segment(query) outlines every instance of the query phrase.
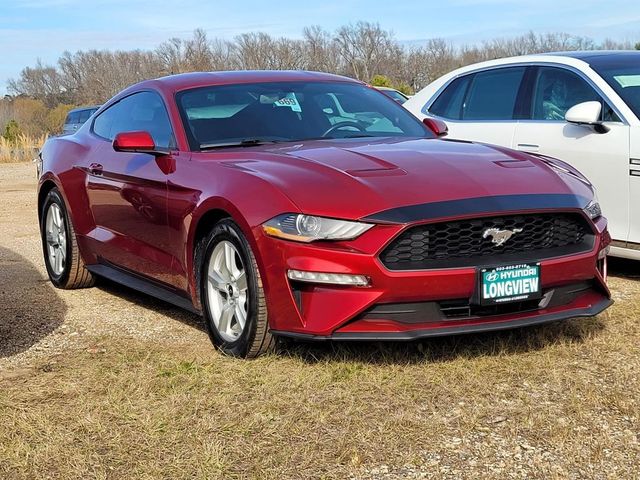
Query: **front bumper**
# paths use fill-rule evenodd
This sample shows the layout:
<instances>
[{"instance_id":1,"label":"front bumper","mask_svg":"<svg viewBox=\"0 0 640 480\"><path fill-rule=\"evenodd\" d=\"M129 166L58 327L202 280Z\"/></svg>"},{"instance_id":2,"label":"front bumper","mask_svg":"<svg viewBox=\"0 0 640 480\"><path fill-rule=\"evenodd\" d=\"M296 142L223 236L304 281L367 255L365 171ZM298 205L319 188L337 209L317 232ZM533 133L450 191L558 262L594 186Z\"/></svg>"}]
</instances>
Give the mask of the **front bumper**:
<instances>
[{"instance_id":1,"label":"front bumper","mask_svg":"<svg viewBox=\"0 0 640 480\"><path fill-rule=\"evenodd\" d=\"M407 341L430 337L496 331L538 325L545 323L580 317L591 317L597 315L614 303L609 299L603 299L585 308L565 309L552 313L538 313L515 319L496 321L480 321L466 324L401 330L394 331L389 329L393 325L378 325L384 328L380 331L361 331L339 330L330 335L315 335L306 333L290 332L271 330L273 334L304 340L372 341Z\"/></svg>"},{"instance_id":2,"label":"front bumper","mask_svg":"<svg viewBox=\"0 0 640 480\"><path fill-rule=\"evenodd\" d=\"M541 258L541 287L545 296L539 305L523 305L522 309L508 309L494 312L480 311L471 304L477 285L477 268L490 265L477 265L472 267L411 271L390 271L383 266L378 257L384 246L406 226L380 224L353 241L304 244L268 237L257 227L254 232L259 254L258 258L267 300L271 330L274 334L307 339L366 340L409 340L422 337L507 329L576 317L595 316L611 304L603 260L598 260L598 254L610 242L605 219L601 218L595 222L596 235L593 249L584 253L548 259ZM326 272L366 276L371 280L368 287L338 286L295 282L286 277L289 269L305 271ZM469 306L465 315L450 315L446 312L450 305Z\"/></svg>"}]
</instances>

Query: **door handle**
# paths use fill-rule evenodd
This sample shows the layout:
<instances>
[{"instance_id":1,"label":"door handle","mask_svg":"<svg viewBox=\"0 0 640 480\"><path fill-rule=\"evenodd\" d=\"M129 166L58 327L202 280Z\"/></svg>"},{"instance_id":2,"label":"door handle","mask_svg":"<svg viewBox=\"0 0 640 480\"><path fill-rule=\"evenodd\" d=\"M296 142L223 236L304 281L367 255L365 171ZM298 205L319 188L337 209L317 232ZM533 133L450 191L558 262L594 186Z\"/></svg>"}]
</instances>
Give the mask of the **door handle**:
<instances>
[{"instance_id":1,"label":"door handle","mask_svg":"<svg viewBox=\"0 0 640 480\"><path fill-rule=\"evenodd\" d=\"M97 175L102 175L103 171L103 167L101 164L95 163L91 163L89 167L89 170L90 174Z\"/></svg>"},{"instance_id":2,"label":"door handle","mask_svg":"<svg viewBox=\"0 0 640 480\"><path fill-rule=\"evenodd\" d=\"M530 151L539 151L539 145L535 144L524 143L521 143L517 144L517 150Z\"/></svg>"}]
</instances>

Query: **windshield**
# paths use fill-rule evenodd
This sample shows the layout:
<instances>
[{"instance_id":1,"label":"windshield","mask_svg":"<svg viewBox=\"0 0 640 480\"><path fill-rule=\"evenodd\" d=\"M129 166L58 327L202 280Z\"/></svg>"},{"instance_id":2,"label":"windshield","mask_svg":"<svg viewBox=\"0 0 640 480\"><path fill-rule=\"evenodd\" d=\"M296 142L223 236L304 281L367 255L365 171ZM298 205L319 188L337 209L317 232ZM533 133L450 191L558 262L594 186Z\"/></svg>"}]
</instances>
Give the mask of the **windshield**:
<instances>
[{"instance_id":1,"label":"windshield","mask_svg":"<svg viewBox=\"0 0 640 480\"><path fill-rule=\"evenodd\" d=\"M592 66L616 92L634 113L640 119L640 58L628 59L618 64L610 63L601 66L593 65Z\"/></svg>"},{"instance_id":2,"label":"windshield","mask_svg":"<svg viewBox=\"0 0 640 480\"><path fill-rule=\"evenodd\" d=\"M336 82L272 82L266 83L224 85L203 87L182 91L177 94L176 99L192 150L239 145L245 146L256 145L264 142L295 141L310 139L395 136L393 137L434 137L423 124L395 102L379 92L360 84Z\"/></svg>"}]
</instances>

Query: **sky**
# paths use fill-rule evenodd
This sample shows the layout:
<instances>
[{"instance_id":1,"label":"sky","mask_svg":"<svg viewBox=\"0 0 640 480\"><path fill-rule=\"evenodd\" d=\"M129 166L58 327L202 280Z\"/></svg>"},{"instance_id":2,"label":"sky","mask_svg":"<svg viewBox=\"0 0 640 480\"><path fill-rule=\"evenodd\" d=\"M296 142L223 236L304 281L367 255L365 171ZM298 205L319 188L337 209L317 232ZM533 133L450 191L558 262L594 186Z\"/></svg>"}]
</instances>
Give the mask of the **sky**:
<instances>
[{"instance_id":1,"label":"sky","mask_svg":"<svg viewBox=\"0 0 640 480\"><path fill-rule=\"evenodd\" d=\"M175 0L164 2L149 0L0 0L0 94L6 93L6 83L9 78L16 78L23 67L34 65L39 58L46 64L54 64L63 52L90 49L151 49L171 37L189 38L195 28L203 28L210 38L217 37L228 39L245 32L261 31L277 36L300 38L303 26L318 25L330 31L342 25L359 21L378 22L385 29L393 31L396 39L407 44L418 44L426 39L438 37L447 39L458 45L499 37L515 36L531 30L538 33L559 32L591 37L597 40L606 39L640 41L640 2L636 0L477 0L404 0L400 1L360 0L301 0L239 0L235 1Z\"/></svg>"}]
</instances>

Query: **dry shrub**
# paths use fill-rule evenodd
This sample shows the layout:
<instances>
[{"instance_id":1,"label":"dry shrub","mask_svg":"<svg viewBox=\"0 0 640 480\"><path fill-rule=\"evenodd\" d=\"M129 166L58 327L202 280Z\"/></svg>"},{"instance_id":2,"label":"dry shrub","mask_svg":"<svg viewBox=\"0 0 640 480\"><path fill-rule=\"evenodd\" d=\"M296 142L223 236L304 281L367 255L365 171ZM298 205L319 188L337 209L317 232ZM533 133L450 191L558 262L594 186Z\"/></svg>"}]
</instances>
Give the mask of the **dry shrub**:
<instances>
[{"instance_id":1,"label":"dry shrub","mask_svg":"<svg viewBox=\"0 0 640 480\"><path fill-rule=\"evenodd\" d=\"M33 160L37 155L39 150L46 140L47 135L33 136L29 136L24 134L20 134L12 141L0 136L0 163L24 162Z\"/></svg>"}]
</instances>

